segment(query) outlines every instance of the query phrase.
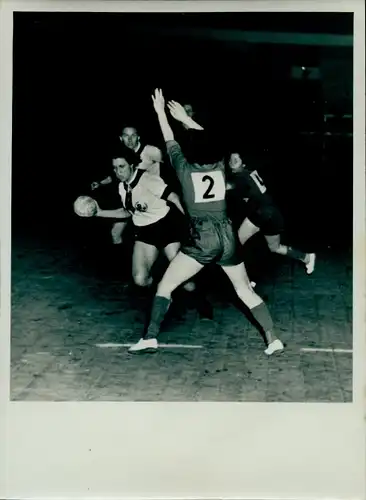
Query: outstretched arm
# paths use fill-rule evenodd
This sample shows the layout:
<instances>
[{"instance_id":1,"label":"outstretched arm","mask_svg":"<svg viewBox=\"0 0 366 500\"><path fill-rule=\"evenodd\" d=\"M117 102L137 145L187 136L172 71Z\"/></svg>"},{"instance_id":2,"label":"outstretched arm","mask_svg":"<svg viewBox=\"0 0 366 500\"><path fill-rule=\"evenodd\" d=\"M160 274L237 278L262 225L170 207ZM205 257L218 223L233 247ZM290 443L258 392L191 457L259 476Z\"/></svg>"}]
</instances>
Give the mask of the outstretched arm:
<instances>
[{"instance_id":1,"label":"outstretched arm","mask_svg":"<svg viewBox=\"0 0 366 500\"><path fill-rule=\"evenodd\" d=\"M122 207L117 209L111 210L105 210L101 209L97 204L97 211L96 215L97 217L108 218L120 219L122 221L131 217L131 214L126 210Z\"/></svg>"},{"instance_id":2,"label":"outstretched arm","mask_svg":"<svg viewBox=\"0 0 366 500\"><path fill-rule=\"evenodd\" d=\"M174 135L167 118L165 110L165 100L162 93L162 89L155 89L155 93L152 97L154 108L157 114L158 119L159 123L165 142L169 141L174 140Z\"/></svg>"},{"instance_id":3,"label":"outstretched arm","mask_svg":"<svg viewBox=\"0 0 366 500\"><path fill-rule=\"evenodd\" d=\"M179 121L189 129L203 130L205 129L190 117L188 115L186 111L182 105L175 101L169 101L168 108L172 117Z\"/></svg>"}]
</instances>

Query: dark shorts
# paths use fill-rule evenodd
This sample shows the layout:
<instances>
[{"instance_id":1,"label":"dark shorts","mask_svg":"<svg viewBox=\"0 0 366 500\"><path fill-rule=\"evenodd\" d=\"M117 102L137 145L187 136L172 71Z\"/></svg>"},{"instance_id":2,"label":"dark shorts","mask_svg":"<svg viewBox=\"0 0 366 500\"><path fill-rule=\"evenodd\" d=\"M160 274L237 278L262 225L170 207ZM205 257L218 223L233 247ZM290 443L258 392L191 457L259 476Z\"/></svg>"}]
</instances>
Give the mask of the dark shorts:
<instances>
[{"instance_id":1,"label":"dark shorts","mask_svg":"<svg viewBox=\"0 0 366 500\"><path fill-rule=\"evenodd\" d=\"M247 214L248 219L256 226L260 229L263 234L267 236L271 236L279 234L284 231L284 221L281 213L275 206L271 205L264 205L258 208L249 210Z\"/></svg>"},{"instance_id":2,"label":"dark shorts","mask_svg":"<svg viewBox=\"0 0 366 500\"><path fill-rule=\"evenodd\" d=\"M135 240L140 241L161 249L172 243L179 242L181 241L180 229L181 227L181 221L173 209L170 209L167 215L157 222L144 226L135 226L134 230L135 232Z\"/></svg>"},{"instance_id":3,"label":"dark shorts","mask_svg":"<svg viewBox=\"0 0 366 500\"><path fill-rule=\"evenodd\" d=\"M181 251L185 254L193 258L201 264L204 265L212 263L216 263L222 266L234 266L241 263L242 259L239 253L239 245L237 235L230 220L229 219L219 220L211 218L205 219L195 219L191 220L190 240L182 245Z\"/></svg>"}]
</instances>

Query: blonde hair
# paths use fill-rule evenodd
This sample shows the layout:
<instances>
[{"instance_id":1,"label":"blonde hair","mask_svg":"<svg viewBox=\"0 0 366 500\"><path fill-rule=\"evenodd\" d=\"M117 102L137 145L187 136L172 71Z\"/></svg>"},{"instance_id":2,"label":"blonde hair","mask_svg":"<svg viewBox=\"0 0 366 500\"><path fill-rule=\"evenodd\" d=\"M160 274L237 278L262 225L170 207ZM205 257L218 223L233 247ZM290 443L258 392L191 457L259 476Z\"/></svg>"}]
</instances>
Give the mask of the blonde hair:
<instances>
[{"instance_id":1,"label":"blonde hair","mask_svg":"<svg viewBox=\"0 0 366 500\"><path fill-rule=\"evenodd\" d=\"M145 145L144 150L145 154L150 162L146 164L143 160L141 164L140 162L139 168L143 169L149 172L154 174L159 175L160 171L160 165L163 161L163 157L162 153L160 149L154 146L150 145Z\"/></svg>"},{"instance_id":2,"label":"blonde hair","mask_svg":"<svg viewBox=\"0 0 366 500\"><path fill-rule=\"evenodd\" d=\"M152 162L153 163L159 163L163 162L163 156L161 150L155 146L150 145L146 145L144 149L146 154Z\"/></svg>"}]
</instances>

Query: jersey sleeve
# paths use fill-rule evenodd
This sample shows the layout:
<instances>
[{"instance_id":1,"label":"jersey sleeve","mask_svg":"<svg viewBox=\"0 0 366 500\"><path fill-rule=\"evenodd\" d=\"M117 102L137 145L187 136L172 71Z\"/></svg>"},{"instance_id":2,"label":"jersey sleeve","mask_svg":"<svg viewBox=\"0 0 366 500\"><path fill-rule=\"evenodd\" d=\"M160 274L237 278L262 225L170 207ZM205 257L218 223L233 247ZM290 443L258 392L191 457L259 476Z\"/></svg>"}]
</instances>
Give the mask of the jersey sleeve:
<instances>
[{"instance_id":1,"label":"jersey sleeve","mask_svg":"<svg viewBox=\"0 0 366 500\"><path fill-rule=\"evenodd\" d=\"M173 167L177 172L178 174L183 170L189 166L188 162L182 152L180 145L176 141L172 140L166 142L167 151L170 161Z\"/></svg>"},{"instance_id":2,"label":"jersey sleeve","mask_svg":"<svg viewBox=\"0 0 366 500\"><path fill-rule=\"evenodd\" d=\"M158 198L165 198L170 195L170 190L168 186L160 176L153 174L149 172L145 172L141 179L144 183L144 187L151 193Z\"/></svg>"}]
</instances>

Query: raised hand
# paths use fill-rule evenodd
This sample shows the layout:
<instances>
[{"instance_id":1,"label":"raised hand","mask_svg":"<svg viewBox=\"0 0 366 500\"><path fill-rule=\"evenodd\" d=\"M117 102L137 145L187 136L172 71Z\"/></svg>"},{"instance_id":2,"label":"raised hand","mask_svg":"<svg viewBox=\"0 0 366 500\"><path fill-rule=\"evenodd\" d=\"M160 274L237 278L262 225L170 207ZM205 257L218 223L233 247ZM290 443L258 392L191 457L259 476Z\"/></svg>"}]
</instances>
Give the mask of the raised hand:
<instances>
[{"instance_id":1,"label":"raised hand","mask_svg":"<svg viewBox=\"0 0 366 500\"><path fill-rule=\"evenodd\" d=\"M186 111L183 106L179 103L173 100L168 102L168 108L172 117L178 121L183 122L188 121L186 120L190 118L189 117Z\"/></svg>"},{"instance_id":2,"label":"raised hand","mask_svg":"<svg viewBox=\"0 0 366 500\"><path fill-rule=\"evenodd\" d=\"M159 112L164 111L165 107L165 100L161 89L155 89L154 95L152 95L153 105L156 112Z\"/></svg>"}]
</instances>

